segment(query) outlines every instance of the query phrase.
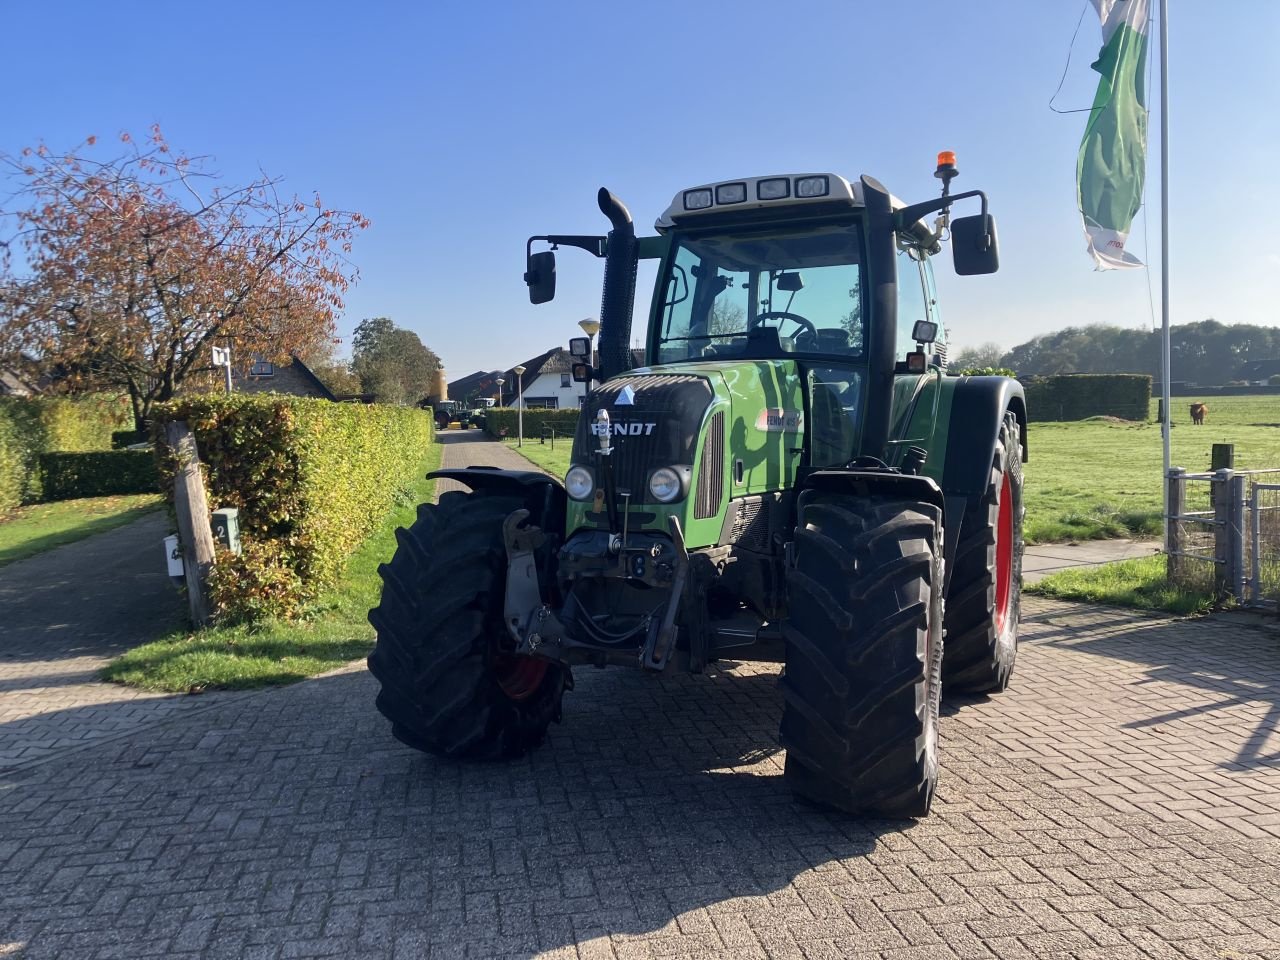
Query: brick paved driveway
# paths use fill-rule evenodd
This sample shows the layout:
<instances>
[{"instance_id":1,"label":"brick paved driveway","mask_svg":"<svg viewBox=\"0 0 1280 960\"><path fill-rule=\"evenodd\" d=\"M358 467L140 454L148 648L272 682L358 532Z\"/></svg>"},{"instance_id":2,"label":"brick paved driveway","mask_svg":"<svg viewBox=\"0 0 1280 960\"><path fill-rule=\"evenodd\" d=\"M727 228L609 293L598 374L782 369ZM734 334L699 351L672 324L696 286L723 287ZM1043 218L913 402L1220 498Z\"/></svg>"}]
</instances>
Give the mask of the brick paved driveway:
<instances>
[{"instance_id":1,"label":"brick paved driveway","mask_svg":"<svg viewBox=\"0 0 1280 960\"><path fill-rule=\"evenodd\" d=\"M1219 621L1178 622L1050 601L1029 601L1016 685L1006 695L949 709L943 728L945 769L933 817L913 825L846 819L794 803L784 789L774 739L780 706L773 670L744 665L701 677L648 678L627 672L581 670L562 725L542 752L512 764L460 766L399 747L372 706L375 683L358 668L281 690L232 697L0 774L0 956L82 956L659 957L1280 957L1280 648L1274 634Z\"/></svg>"}]
</instances>

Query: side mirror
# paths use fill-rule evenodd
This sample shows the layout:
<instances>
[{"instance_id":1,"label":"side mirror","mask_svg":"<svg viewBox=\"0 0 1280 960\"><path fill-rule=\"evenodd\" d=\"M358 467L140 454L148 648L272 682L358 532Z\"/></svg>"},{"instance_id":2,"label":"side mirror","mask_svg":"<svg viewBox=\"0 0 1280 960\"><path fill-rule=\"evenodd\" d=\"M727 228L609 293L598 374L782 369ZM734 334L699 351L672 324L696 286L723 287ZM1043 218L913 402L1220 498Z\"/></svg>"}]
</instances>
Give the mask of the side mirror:
<instances>
[{"instance_id":1,"label":"side mirror","mask_svg":"<svg viewBox=\"0 0 1280 960\"><path fill-rule=\"evenodd\" d=\"M590 338L586 337L575 337L570 339L569 344L569 353L574 359L589 361L591 352Z\"/></svg>"},{"instance_id":2,"label":"side mirror","mask_svg":"<svg viewBox=\"0 0 1280 960\"><path fill-rule=\"evenodd\" d=\"M524 279L529 289L530 303L535 304L549 302L554 298L556 285L555 256L553 251L545 251L534 254L530 254L527 259L527 269L524 275Z\"/></svg>"},{"instance_id":3,"label":"side mirror","mask_svg":"<svg viewBox=\"0 0 1280 960\"><path fill-rule=\"evenodd\" d=\"M954 269L957 275L977 275L995 273L999 267L998 245L994 218L988 213L953 219L950 225Z\"/></svg>"},{"instance_id":4,"label":"side mirror","mask_svg":"<svg viewBox=\"0 0 1280 960\"><path fill-rule=\"evenodd\" d=\"M912 340L921 344L931 344L936 340L938 325L935 321L919 320L914 323L912 334Z\"/></svg>"}]
</instances>

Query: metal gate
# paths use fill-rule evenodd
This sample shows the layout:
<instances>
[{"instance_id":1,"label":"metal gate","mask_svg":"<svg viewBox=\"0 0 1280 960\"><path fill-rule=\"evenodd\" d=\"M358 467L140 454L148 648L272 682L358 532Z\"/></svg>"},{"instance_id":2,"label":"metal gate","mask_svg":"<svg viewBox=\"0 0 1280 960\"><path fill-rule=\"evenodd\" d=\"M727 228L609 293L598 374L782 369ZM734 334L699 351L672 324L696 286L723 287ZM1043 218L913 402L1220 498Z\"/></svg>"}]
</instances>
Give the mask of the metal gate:
<instances>
[{"instance_id":1,"label":"metal gate","mask_svg":"<svg viewBox=\"0 0 1280 960\"><path fill-rule=\"evenodd\" d=\"M1180 468L1171 468L1167 477L1170 510L1167 519L1166 551L1170 581L1193 589L1212 590L1221 598L1232 597L1242 606L1264 609L1280 609L1280 481L1280 469L1238 471L1227 469L1193 475Z\"/></svg>"}]
</instances>

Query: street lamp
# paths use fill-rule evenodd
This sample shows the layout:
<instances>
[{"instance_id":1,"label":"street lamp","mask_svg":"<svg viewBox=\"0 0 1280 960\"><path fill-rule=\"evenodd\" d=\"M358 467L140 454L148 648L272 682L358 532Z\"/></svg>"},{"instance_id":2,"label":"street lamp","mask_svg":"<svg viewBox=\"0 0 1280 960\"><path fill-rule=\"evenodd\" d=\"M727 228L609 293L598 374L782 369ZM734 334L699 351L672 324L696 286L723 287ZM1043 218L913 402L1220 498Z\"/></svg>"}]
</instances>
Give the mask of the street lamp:
<instances>
[{"instance_id":1,"label":"street lamp","mask_svg":"<svg viewBox=\"0 0 1280 960\"><path fill-rule=\"evenodd\" d=\"M594 366L595 359L594 350L594 339L599 331L601 325L599 320L589 317L579 321L579 326L588 337L589 345L587 360L589 368ZM590 391L590 381L585 386L586 390ZM581 403L583 398L579 397Z\"/></svg>"},{"instance_id":2,"label":"street lamp","mask_svg":"<svg viewBox=\"0 0 1280 960\"><path fill-rule=\"evenodd\" d=\"M502 387L505 382L503 378L496 378L497 394L495 403L497 407L502 407Z\"/></svg>"},{"instance_id":3,"label":"street lamp","mask_svg":"<svg viewBox=\"0 0 1280 960\"><path fill-rule=\"evenodd\" d=\"M523 365L516 365L513 370L517 377L518 399L517 410L518 408L518 447L522 447L523 435L522 419L523 411L522 388L522 381L523 375L526 369Z\"/></svg>"}]
</instances>

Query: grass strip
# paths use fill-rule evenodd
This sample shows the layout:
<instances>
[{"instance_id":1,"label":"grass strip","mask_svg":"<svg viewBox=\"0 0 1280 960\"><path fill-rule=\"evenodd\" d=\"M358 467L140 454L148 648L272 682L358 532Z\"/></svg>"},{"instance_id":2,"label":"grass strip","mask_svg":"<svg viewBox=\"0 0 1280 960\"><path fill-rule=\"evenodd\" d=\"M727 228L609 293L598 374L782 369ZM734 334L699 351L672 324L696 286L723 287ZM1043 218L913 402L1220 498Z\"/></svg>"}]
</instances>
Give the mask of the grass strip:
<instances>
[{"instance_id":1,"label":"grass strip","mask_svg":"<svg viewBox=\"0 0 1280 960\"><path fill-rule=\"evenodd\" d=\"M1023 588L1026 594L1060 599L1075 600L1184 615L1208 612L1215 605L1212 590L1171 585L1166 578L1166 559L1162 554L1058 572Z\"/></svg>"},{"instance_id":2,"label":"grass strip","mask_svg":"<svg viewBox=\"0 0 1280 960\"><path fill-rule=\"evenodd\" d=\"M0 566L30 557L58 546L73 542L130 523L160 506L160 494L141 494L84 498L20 507L0 519Z\"/></svg>"},{"instance_id":3,"label":"grass strip","mask_svg":"<svg viewBox=\"0 0 1280 960\"><path fill-rule=\"evenodd\" d=\"M254 626L214 627L198 632L180 631L133 649L118 657L102 671L103 679L151 690L196 693L208 690L233 690L288 684L333 669L366 655L374 645L374 630L366 619L368 610L378 603L382 583L376 569L396 551L395 528L413 524L418 503L434 500L436 480L417 479L375 533L366 539L348 560L338 584L308 607L303 618L295 621L270 621ZM439 467L442 445L434 443L422 465L421 475Z\"/></svg>"},{"instance_id":4,"label":"grass strip","mask_svg":"<svg viewBox=\"0 0 1280 960\"><path fill-rule=\"evenodd\" d=\"M523 447L517 445L517 441L509 439L502 441L509 449L546 470L559 479L563 479L569 468L572 439L561 437L556 439L553 446L550 442L544 444L535 439L526 439Z\"/></svg>"}]
</instances>

